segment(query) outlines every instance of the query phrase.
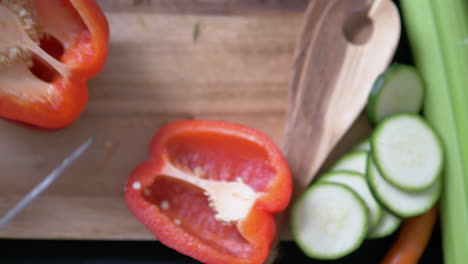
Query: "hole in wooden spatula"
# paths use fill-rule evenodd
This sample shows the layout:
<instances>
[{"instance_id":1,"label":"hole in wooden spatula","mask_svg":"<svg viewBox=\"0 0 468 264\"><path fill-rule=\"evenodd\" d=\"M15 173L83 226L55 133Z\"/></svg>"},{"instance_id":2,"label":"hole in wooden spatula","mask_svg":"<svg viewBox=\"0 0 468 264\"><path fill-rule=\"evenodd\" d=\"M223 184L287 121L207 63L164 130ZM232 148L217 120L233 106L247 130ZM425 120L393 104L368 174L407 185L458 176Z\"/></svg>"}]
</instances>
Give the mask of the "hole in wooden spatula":
<instances>
[{"instance_id":1,"label":"hole in wooden spatula","mask_svg":"<svg viewBox=\"0 0 468 264\"><path fill-rule=\"evenodd\" d=\"M368 16L368 9L364 10L354 11L349 14L345 21L343 27L343 31L344 35L349 42L356 45L360 45L364 44L368 42L373 33L373 25L372 21Z\"/></svg>"}]
</instances>

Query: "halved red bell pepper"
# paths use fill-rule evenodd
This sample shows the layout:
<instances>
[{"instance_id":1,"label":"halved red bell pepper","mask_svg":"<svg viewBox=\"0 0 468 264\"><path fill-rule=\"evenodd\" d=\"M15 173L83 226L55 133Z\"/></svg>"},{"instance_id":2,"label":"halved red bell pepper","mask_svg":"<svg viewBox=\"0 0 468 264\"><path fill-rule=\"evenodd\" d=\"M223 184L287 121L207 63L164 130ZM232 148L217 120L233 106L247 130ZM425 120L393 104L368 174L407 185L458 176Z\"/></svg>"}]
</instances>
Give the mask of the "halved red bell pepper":
<instances>
[{"instance_id":1,"label":"halved red bell pepper","mask_svg":"<svg viewBox=\"0 0 468 264\"><path fill-rule=\"evenodd\" d=\"M0 5L0 63L0 117L25 123L44 128L59 128L69 125L77 119L84 109L88 96L86 82L102 69L107 55L109 32L109 27L106 18L97 3L93 0L1 0Z\"/></svg>"},{"instance_id":2,"label":"halved red bell pepper","mask_svg":"<svg viewBox=\"0 0 468 264\"><path fill-rule=\"evenodd\" d=\"M289 204L292 186L290 171L284 158L273 142L261 132L245 126L230 123L214 121L188 120L171 123L161 128L154 137L151 146L149 159L134 170L125 186L125 199L130 210L162 243L182 253L205 263L228 264L250 264L263 263L267 257L275 235L276 227L273 214L282 210Z\"/></svg>"}]
</instances>

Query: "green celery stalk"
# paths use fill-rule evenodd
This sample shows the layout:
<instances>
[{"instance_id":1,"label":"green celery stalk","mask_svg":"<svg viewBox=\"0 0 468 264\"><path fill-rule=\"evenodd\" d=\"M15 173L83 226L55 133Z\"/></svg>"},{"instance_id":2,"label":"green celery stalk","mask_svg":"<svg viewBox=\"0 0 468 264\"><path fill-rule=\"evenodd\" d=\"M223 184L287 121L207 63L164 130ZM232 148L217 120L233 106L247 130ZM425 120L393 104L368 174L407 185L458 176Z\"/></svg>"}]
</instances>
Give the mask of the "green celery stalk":
<instances>
[{"instance_id":1,"label":"green celery stalk","mask_svg":"<svg viewBox=\"0 0 468 264\"><path fill-rule=\"evenodd\" d=\"M444 186L441 201L441 215L444 262L450 264L465 264L468 260L468 40L468 1L464 0L401 0L404 21L416 64L425 82L427 89L424 112L425 116L440 134L446 149L446 159L444 175Z\"/></svg>"}]
</instances>

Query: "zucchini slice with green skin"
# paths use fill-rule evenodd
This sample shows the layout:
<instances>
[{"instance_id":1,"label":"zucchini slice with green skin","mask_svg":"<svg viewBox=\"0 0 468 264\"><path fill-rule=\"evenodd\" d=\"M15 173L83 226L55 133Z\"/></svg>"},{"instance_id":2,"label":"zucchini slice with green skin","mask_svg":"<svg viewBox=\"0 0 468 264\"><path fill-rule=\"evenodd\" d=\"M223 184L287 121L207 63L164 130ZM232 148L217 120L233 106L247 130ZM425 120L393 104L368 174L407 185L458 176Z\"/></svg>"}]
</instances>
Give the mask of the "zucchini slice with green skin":
<instances>
[{"instance_id":1,"label":"zucchini slice with green skin","mask_svg":"<svg viewBox=\"0 0 468 264\"><path fill-rule=\"evenodd\" d=\"M378 225L371 229L367 236L367 238L372 239L382 238L391 235L399 226L401 222L401 218L392 214L386 210L383 210L383 214L381 220L378 224Z\"/></svg>"},{"instance_id":2,"label":"zucchini slice with green skin","mask_svg":"<svg viewBox=\"0 0 468 264\"><path fill-rule=\"evenodd\" d=\"M371 140L373 158L380 172L387 182L402 190L411 191L419 191L427 189L438 179L442 171L444 155L442 145L438 136L426 121L418 115L410 114L397 114L387 118L378 125L373 134Z\"/></svg>"},{"instance_id":3,"label":"zucchini slice with green skin","mask_svg":"<svg viewBox=\"0 0 468 264\"><path fill-rule=\"evenodd\" d=\"M336 171L352 171L364 174L366 173L368 151L353 151L346 154L338 160L335 164L331 169L331 170Z\"/></svg>"},{"instance_id":4,"label":"zucchini slice with green skin","mask_svg":"<svg viewBox=\"0 0 468 264\"><path fill-rule=\"evenodd\" d=\"M371 150L370 138L367 138L357 143L352 149L352 151L365 151L370 152Z\"/></svg>"},{"instance_id":5,"label":"zucchini slice with green skin","mask_svg":"<svg viewBox=\"0 0 468 264\"><path fill-rule=\"evenodd\" d=\"M345 185L326 182L317 182L302 193L293 205L291 212L291 228L292 234L297 244L306 255L313 258L327 260L331 260L340 258L354 251L362 244L368 229L368 213L364 201L353 191Z\"/></svg>"},{"instance_id":6,"label":"zucchini slice with green skin","mask_svg":"<svg viewBox=\"0 0 468 264\"><path fill-rule=\"evenodd\" d=\"M395 64L390 67L381 75L376 80L370 93L366 110L368 117L372 123L377 123L386 117L396 113L419 113L422 109L425 91L423 81L416 69L412 66L400 64Z\"/></svg>"},{"instance_id":7,"label":"zucchini slice with green skin","mask_svg":"<svg viewBox=\"0 0 468 264\"><path fill-rule=\"evenodd\" d=\"M435 204L439 197L441 192L441 179L437 179L431 187L425 190L416 192L409 192L400 189L387 182L383 176L380 173L371 155L369 156L368 167L367 180L374 197L379 201L381 205L391 213L397 216L404 218L414 217L422 214L429 210Z\"/></svg>"},{"instance_id":8,"label":"zucchini slice with green skin","mask_svg":"<svg viewBox=\"0 0 468 264\"><path fill-rule=\"evenodd\" d=\"M360 196L365 203L369 213L369 229L371 229L378 225L381 219L383 212L382 208L378 202L374 197L367 184L365 175L359 173L348 171L332 171L324 174L319 180L328 182L337 183L345 185L350 188L356 193Z\"/></svg>"}]
</instances>

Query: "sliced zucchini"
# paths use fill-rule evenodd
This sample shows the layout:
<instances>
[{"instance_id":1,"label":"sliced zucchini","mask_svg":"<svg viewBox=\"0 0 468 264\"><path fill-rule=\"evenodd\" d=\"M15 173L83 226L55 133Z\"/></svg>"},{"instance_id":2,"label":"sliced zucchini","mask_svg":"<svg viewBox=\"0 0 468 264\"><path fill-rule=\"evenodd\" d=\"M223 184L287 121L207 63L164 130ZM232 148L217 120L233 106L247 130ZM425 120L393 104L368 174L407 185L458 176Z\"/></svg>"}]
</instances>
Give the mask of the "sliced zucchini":
<instances>
[{"instance_id":1,"label":"sliced zucchini","mask_svg":"<svg viewBox=\"0 0 468 264\"><path fill-rule=\"evenodd\" d=\"M325 182L318 182L301 194L292 207L291 216L291 226L292 234L296 242L303 252L310 257L318 259L330 260L340 258L350 253L358 248L362 243L366 235L368 224L368 213L363 200L353 191L344 185L340 184Z\"/></svg>"},{"instance_id":2,"label":"sliced zucchini","mask_svg":"<svg viewBox=\"0 0 468 264\"><path fill-rule=\"evenodd\" d=\"M401 218L392 214L386 210L383 210L383 214L381 220L378 224L378 225L371 229L367 236L367 238L372 239L382 238L391 235L399 226L401 222Z\"/></svg>"},{"instance_id":3,"label":"sliced zucchini","mask_svg":"<svg viewBox=\"0 0 468 264\"><path fill-rule=\"evenodd\" d=\"M373 159L371 154L368 163L368 170L367 177L370 188L375 197L380 203L384 207L393 214L400 217L405 218L417 216L423 214L431 208L439 198L441 190L441 180L437 179L431 187L425 190L416 192L410 192L399 189L386 181L379 171Z\"/></svg>"},{"instance_id":4,"label":"sliced zucchini","mask_svg":"<svg viewBox=\"0 0 468 264\"><path fill-rule=\"evenodd\" d=\"M364 174L366 173L367 160L368 152L366 151L353 151L346 154L337 161L335 165L331 168L331 170L336 171L352 171Z\"/></svg>"},{"instance_id":5,"label":"sliced zucchini","mask_svg":"<svg viewBox=\"0 0 468 264\"><path fill-rule=\"evenodd\" d=\"M371 150L370 138L366 138L355 145L352 149L352 151L365 151L370 152Z\"/></svg>"},{"instance_id":6,"label":"sliced zucchini","mask_svg":"<svg viewBox=\"0 0 468 264\"><path fill-rule=\"evenodd\" d=\"M389 115L397 113L419 113L422 108L424 96L424 85L422 79L414 67L407 65L393 64L386 72L379 76L375 82L368 99L367 112L368 117L373 123L377 123Z\"/></svg>"},{"instance_id":7,"label":"sliced zucchini","mask_svg":"<svg viewBox=\"0 0 468 264\"><path fill-rule=\"evenodd\" d=\"M435 132L424 119L417 115L411 114L397 114L386 119L378 125L371 138L372 152L376 164L386 181L403 190L412 191L419 191L427 189L432 186L436 179L440 176L443 164L443 149L439 139Z\"/></svg>"},{"instance_id":8,"label":"sliced zucchini","mask_svg":"<svg viewBox=\"0 0 468 264\"><path fill-rule=\"evenodd\" d=\"M369 213L369 229L372 229L379 223L382 216L383 210L378 202L372 194L366 181L365 175L359 173L348 171L334 171L324 174L319 180L328 182L339 183L345 185L350 188L356 193L360 196L365 203Z\"/></svg>"}]
</instances>

